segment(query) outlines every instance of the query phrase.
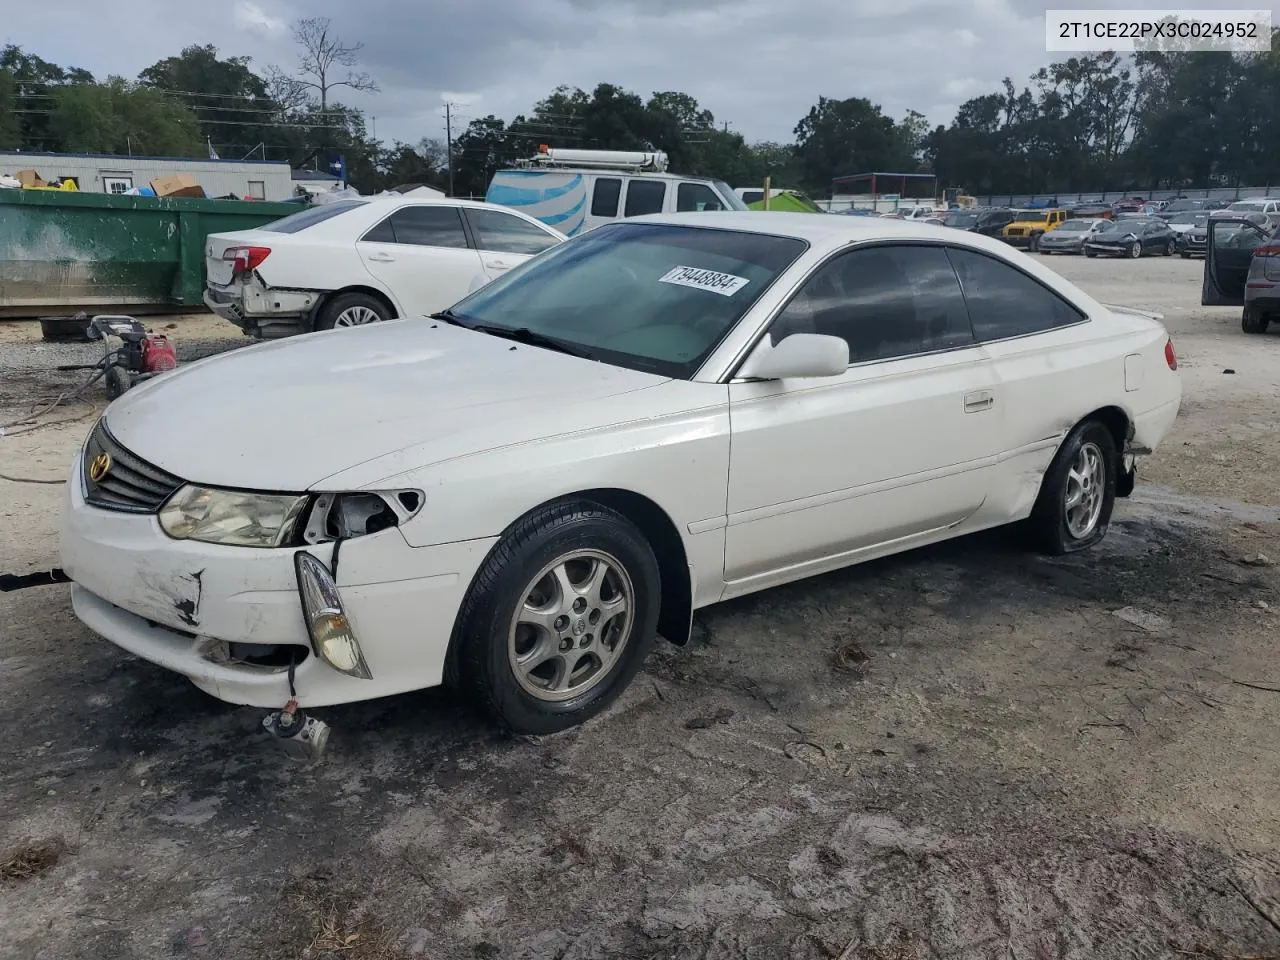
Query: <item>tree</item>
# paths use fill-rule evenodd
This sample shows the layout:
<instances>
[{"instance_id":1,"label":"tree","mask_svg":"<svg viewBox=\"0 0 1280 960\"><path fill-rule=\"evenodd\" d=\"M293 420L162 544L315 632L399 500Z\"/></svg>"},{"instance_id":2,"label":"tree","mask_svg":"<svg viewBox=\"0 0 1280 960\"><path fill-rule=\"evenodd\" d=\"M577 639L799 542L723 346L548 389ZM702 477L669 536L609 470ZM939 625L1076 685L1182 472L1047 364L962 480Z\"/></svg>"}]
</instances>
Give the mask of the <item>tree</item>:
<instances>
[{"instance_id":1,"label":"tree","mask_svg":"<svg viewBox=\"0 0 1280 960\"><path fill-rule=\"evenodd\" d=\"M366 73L355 74L349 69L357 64L361 43L349 45L333 34L331 20L325 16L296 19L292 29L294 39L301 49L299 55L299 75L293 79L299 86L314 91L319 99L321 113L328 109L329 91L337 87L346 87L359 91L378 92L378 84ZM348 68L342 78L338 78L344 68Z\"/></svg>"},{"instance_id":2,"label":"tree","mask_svg":"<svg viewBox=\"0 0 1280 960\"><path fill-rule=\"evenodd\" d=\"M842 100L832 100L824 96L794 128L804 187L815 192L827 193L833 179L843 174L876 170L899 171L914 169L908 147L895 122L867 99L854 97Z\"/></svg>"},{"instance_id":3,"label":"tree","mask_svg":"<svg viewBox=\"0 0 1280 960\"><path fill-rule=\"evenodd\" d=\"M12 73L6 69L0 68L0 149L12 150L21 146L21 129L19 121L17 94L17 86Z\"/></svg>"},{"instance_id":4,"label":"tree","mask_svg":"<svg viewBox=\"0 0 1280 960\"><path fill-rule=\"evenodd\" d=\"M193 45L183 49L179 55L158 61L138 74L140 83L187 105L199 118L201 132L208 141L218 144L224 152L244 153L263 140L263 133L276 119L277 106L271 98L264 79L250 69L250 57L219 58L217 48L212 45Z\"/></svg>"},{"instance_id":5,"label":"tree","mask_svg":"<svg viewBox=\"0 0 1280 960\"><path fill-rule=\"evenodd\" d=\"M188 156L199 153L203 140L197 120L190 110L147 87L114 76L101 84L77 84L58 88L54 94L54 106L47 126L59 150L67 152L97 152L117 154Z\"/></svg>"}]
</instances>

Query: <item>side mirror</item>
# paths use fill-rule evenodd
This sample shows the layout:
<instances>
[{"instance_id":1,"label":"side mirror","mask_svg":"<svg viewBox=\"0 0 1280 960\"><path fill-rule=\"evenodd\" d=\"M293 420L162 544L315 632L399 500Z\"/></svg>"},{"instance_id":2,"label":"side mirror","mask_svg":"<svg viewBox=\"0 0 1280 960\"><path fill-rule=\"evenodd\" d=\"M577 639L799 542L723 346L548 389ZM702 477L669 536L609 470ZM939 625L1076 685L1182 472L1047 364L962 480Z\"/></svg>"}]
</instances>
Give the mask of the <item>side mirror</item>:
<instances>
[{"instance_id":1,"label":"side mirror","mask_svg":"<svg viewBox=\"0 0 1280 960\"><path fill-rule=\"evenodd\" d=\"M785 337L775 346L768 335L760 342L739 371L738 377L771 380L775 379L831 377L845 373L849 365L848 343L842 338L828 335L797 333Z\"/></svg>"}]
</instances>

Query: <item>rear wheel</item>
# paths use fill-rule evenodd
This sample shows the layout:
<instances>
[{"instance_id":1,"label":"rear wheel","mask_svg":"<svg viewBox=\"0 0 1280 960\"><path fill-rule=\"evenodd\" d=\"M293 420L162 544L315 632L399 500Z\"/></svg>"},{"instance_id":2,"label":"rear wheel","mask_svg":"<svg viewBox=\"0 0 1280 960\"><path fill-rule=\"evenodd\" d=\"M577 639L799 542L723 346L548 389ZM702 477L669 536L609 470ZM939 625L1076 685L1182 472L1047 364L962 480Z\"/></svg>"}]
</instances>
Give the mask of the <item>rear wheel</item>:
<instances>
[{"instance_id":1,"label":"rear wheel","mask_svg":"<svg viewBox=\"0 0 1280 960\"><path fill-rule=\"evenodd\" d=\"M1129 246L1127 250L1128 256L1135 259L1141 257L1142 253L1142 246L1139 241L1135 240Z\"/></svg>"},{"instance_id":2,"label":"rear wheel","mask_svg":"<svg viewBox=\"0 0 1280 960\"><path fill-rule=\"evenodd\" d=\"M392 313L385 304L376 298L364 293L353 292L340 294L327 301L316 316L315 330L338 329L366 325L370 323L384 321L392 318Z\"/></svg>"},{"instance_id":3,"label":"rear wheel","mask_svg":"<svg viewBox=\"0 0 1280 960\"><path fill-rule=\"evenodd\" d=\"M517 523L500 541L481 568L463 606L456 638L458 675L462 687L482 710L502 726L520 734L546 734L568 729L601 712L623 692L641 666L655 640L660 603L660 572L654 553L642 533L622 515L589 501L567 501L541 508Z\"/></svg>"},{"instance_id":4,"label":"rear wheel","mask_svg":"<svg viewBox=\"0 0 1280 960\"><path fill-rule=\"evenodd\" d=\"M1249 334L1262 334L1266 332L1270 321L1269 316L1255 307L1245 307L1242 314L1242 331Z\"/></svg>"},{"instance_id":5,"label":"rear wheel","mask_svg":"<svg viewBox=\"0 0 1280 960\"><path fill-rule=\"evenodd\" d=\"M1056 455L1044 477L1038 498L1029 521L1029 528L1036 545L1049 554L1061 555L1089 547L1101 540L1107 531L1117 490L1119 456L1113 435L1106 426L1095 420L1086 420L1073 429Z\"/></svg>"},{"instance_id":6,"label":"rear wheel","mask_svg":"<svg viewBox=\"0 0 1280 960\"><path fill-rule=\"evenodd\" d=\"M1041 236L1041 234L1032 234L1029 243L1029 250L1032 252L1038 252Z\"/></svg>"}]
</instances>

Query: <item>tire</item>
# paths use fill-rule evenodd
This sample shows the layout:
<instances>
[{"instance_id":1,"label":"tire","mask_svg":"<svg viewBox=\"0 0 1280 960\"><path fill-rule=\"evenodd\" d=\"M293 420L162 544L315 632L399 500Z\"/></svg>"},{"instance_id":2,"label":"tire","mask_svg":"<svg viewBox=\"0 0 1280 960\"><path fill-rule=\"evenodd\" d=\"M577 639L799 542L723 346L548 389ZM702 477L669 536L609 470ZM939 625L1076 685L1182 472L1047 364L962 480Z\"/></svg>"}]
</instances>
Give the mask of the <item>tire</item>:
<instances>
[{"instance_id":1,"label":"tire","mask_svg":"<svg viewBox=\"0 0 1280 960\"><path fill-rule=\"evenodd\" d=\"M1086 257L1091 258L1095 258L1097 255L1096 251L1086 248L1084 251Z\"/></svg>"},{"instance_id":2,"label":"tire","mask_svg":"<svg viewBox=\"0 0 1280 960\"><path fill-rule=\"evenodd\" d=\"M392 319L394 315L383 302L367 294L354 292L340 294L329 299L317 314L314 329L319 330L339 329Z\"/></svg>"},{"instance_id":3,"label":"tire","mask_svg":"<svg viewBox=\"0 0 1280 960\"><path fill-rule=\"evenodd\" d=\"M119 366L114 365L107 368L104 376L106 393L109 400L115 400L132 387L132 377L126 370Z\"/></svg>"},{"instance_id":4,"label":"tire","mask_svg":"<svg viewBox=\"0 0 1280 960\"><path fill-rule=\"evenodd\" d=\"M1243 311L1241 325L1243 332L1249 334L1265 334L1269 325L1269 317L1259 309L1246 307Z\"/></svg>"},{"instance_id":5,"label":"tire","mask_svg":"<svg viewBox=\"0 0 1280 960\"><path fill-rule=\"evenodd\" d=\"M1039 252L1039 245L1041 234L1032 234L1029 241L1029 248L1030 252Z\"/></svg>"},{"instance_id":6,"label":"tire","mask_svg":"<svg viewBox=\"0 0 1280 960\"><path fill-rule=\"evenodd\" d=\"M621 514L588 500L568 500L541 507L509 529L485 560L464 601L455 638L458 684L474 705L501 726L517 734L549 734L576 726L607 708L628 687L655 642L661 599L660 571L653 550L641 532ZM557 571L567 579L571 589L590 583L602 564L607 568L593 602L588 591L568 595L558 586ZM629 610L610 615L609 604L619 596L628 597ZM531 596L544 611L525 620L521 614ZM538 659L531 666L520 661L531 656ZM609 662L600 654L610 650Z\"/></svg>"},{"instance_id":7,"label":"tire","mask_svg":"<svg viewBox=\"0 0 1280 960\"><path fill-rule=\"evenodd\" d=\"M1142 246L1140 241L1135 240L1127 249L1127 253L1128 257L1133 259L1140 258L1143 252Z\"/></svg>"},{"instance_id":8,"label":"tire","mask_svg":"<svg viewBox=\"0 0 1280 960\"><path fill-rule=\"evenodd\" d=\"M1051 555L1062 555L1090 547L1100 541L1107 532L1117 491L1119 457L1114 438L1106 426L1095 420L1086 420L1076 426L1067 437L1044 476L1039 494L1028 524L1033 541L1038 548ZM1082 492L1086 502L1070 509L1067 500ZM1081 490L1080 474L1088 481Z\"/></svg>"},{"instance_id":9,"label":"tire","mask_svg":"<svg viewBox=\"0 0 1280 960\"><path fill-rule=\"evenodd\" d=\"M1184 259L1191 259L1191 254L1187 251L1182 251L1180 255Z\"/></svg>"},{"instance_id":10,"label":"tire","mask_svg":"<svg viewBox=\"0 0 1280 960\"><path fill-rule=\"evenodd\" d=\"M1164 249L1164 256L1169 257L1173 256L1176 251L1176 241L1171 239L1166 245Z\"/></svg>"}]
</instances>

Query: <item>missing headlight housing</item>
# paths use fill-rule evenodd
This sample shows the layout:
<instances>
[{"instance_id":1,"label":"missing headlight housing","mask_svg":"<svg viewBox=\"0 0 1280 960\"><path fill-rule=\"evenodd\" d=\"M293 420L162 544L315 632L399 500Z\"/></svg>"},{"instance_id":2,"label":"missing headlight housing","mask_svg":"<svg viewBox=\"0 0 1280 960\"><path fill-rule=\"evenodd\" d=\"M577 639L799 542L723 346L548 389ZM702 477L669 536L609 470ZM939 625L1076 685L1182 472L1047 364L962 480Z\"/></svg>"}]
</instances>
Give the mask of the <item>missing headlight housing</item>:
<instances>
[{"instance_id":1,"label":"missing headlight housing","mask_svg":"<svg viewBox=\"0 0 1280 960\"><path fill-rule=\"evenodd\" d=\"M422 508L424 497L420 490L393 490L376 492L324 493L317 495L308 515L302 538L309 544L316 544L362 537L399 525L414 516Z\"/></svg>"}]
</instances>

